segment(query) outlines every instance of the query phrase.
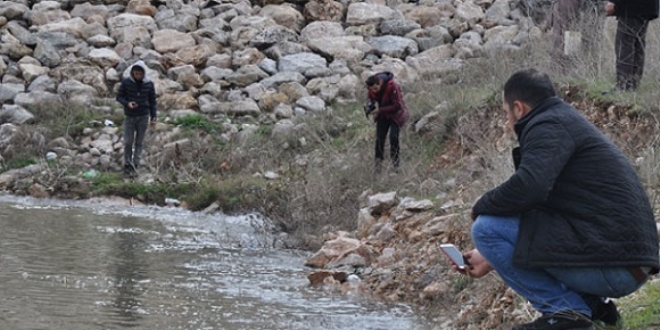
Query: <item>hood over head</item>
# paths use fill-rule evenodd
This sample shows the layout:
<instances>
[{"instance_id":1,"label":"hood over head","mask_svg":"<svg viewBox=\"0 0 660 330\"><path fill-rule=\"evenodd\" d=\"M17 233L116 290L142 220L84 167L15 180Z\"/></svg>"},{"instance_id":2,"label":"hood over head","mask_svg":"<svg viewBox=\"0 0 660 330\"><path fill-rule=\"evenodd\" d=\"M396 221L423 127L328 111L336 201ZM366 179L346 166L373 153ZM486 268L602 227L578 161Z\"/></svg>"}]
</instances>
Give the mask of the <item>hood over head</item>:
<instances>
[{"instance_id":1,"label":"hood over head","mask_svg":"<svg viewBox=\"0 0 660 330\"><path fill-rule=\"evenodd\" d=\"M142 80L144 82L150 81L148 77L147 76L148 71L145 63L141 60L139 60L131 66L129 73L129 77L134 80L133 72L137 70L142 70L140 71L144 72L144 76Z\"/></svg>"}]
</instances>

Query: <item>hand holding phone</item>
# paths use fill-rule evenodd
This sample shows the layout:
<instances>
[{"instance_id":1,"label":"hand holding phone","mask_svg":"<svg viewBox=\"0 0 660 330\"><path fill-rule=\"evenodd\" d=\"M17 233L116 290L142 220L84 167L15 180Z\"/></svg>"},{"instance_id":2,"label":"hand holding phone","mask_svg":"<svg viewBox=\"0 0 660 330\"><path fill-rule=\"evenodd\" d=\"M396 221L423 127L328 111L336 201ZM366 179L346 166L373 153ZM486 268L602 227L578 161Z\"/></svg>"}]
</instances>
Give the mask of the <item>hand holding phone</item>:
<instances>
[{"instance_id":1,"label":"hand holding phone","mask_svg":"<svg viewBox=\"0 0 660 330\"><path fill-rule=\"evenodd\" d=\"M452 244L443 244L440 246L442 251L450 260L450 261L460 269L465 269L470 265L461 252Z\"/></svg>"}]
</instances>

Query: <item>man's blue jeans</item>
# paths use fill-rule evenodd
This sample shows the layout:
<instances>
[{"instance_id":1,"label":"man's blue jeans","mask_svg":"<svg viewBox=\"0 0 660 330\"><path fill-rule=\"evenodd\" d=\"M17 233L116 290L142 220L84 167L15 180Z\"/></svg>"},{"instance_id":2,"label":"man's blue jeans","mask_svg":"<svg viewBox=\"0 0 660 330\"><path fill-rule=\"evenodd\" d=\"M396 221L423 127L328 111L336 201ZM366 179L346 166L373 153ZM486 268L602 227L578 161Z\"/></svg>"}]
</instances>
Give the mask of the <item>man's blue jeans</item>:
<instances>
[{"instance_id":1,"label":"man's blue jeans","mask_svg":"<svg viewBox=\"0 0 660 330\"><path fill-rule=\"evenodd\" d=\"M600 268L578 267L557 267L541 269L524 269L513 266L513 256L518 234L520 221L519 217L507 217L484 215L479 215L472 227L472 235L475 246L481 254L499 274L503 281L519 294L531 302L534 308L544 314L570 310L591 316L591 310L603 302L604 297L618 298L630 294L639 288L644 283L639 283L632 275L626 267L608 267Z\"/></svg>"}]
</instances>

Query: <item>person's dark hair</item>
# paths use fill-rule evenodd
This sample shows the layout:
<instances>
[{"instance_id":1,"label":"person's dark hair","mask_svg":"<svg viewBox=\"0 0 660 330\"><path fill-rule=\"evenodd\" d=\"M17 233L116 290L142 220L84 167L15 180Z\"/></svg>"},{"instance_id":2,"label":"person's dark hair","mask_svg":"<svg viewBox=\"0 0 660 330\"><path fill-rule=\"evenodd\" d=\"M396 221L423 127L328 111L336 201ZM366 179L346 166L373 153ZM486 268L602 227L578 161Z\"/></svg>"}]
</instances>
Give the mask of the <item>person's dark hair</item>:
<instances>
[{"instance_id":1,"label":"person's dark hair","mask_svg":"<svg viewBox=\"0 0 660 330\"><path fill-rule=\"evenodd\" d=\"M131 71L138 71L145 72L145 69L139 65L134 65L131 69Z\"/></svg>"},{"instance_id":2,"label":"person's dark hair","mask_svg":"<svg viewBox=\"0 0 660 330\"><path fill-rule=\"evenodd\" d=\"M371 75L373 76L369 76L365 82L368 87L370 87L379 83L380 79L375 75Z\"/></svg>"},{"instance_id":3,"label":"person's dark hair","mask_svg":"<svg viewBox=\"0 0 660 330\"><path fill-rule=\"evenodd\" d=\"M515 72L507 81L504 86L504 101L508 104L510 108L513 108L513 104L516 100L521 101L527 104L532 108L547 98L557 96L553 83L548 75L533 68L529 68Z\"/></svg>"}]
</instances>

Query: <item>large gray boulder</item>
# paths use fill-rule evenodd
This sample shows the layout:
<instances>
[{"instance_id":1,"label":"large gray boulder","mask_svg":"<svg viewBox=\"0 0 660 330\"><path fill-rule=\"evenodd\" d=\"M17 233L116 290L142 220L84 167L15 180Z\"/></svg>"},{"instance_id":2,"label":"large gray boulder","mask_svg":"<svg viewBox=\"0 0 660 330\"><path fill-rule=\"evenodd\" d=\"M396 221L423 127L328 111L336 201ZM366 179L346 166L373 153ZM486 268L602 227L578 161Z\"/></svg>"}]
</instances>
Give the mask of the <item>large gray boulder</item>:
<instances>
[{"instance_id":1,"label":"large gray boulder","mask_svg":"<svg viewBox=\"0 0 660 330\"><path fill-rule=\"evenodd\" d=\"M387 35L385 36L373 37L368 40L368 42L375 50L378 54L393 57L405 59L408 56L414 56L419 52L417 43L412 39L391 35Z\"/></svg>"},{"instance_id":2,"label":"large gray boulder","mask_svg":"<svg viewBox=\"0 0 660 330\"><path fill-rule=\"evenodd\" d=\"M392 19L403 18L402 14L387 6L378 4L374 4L363 2L357 2L349 5L347 11L346 24L355 26L359 25L376 24L380 24L382 21Z\"/></svg>"},{"instance_id":3,"label":"large gray boulder","mask_svg":"<svg viewBox=\"0 0 660 330\"><path fill-rule=\"evenodd\" d=\"M27 110L20 106L16 105L4 104L0 110L0 124L4 124L9 123L19 125L30 123L34 123L34 115Z\"/></svg>"},{"instance_id":4,"label":"large gray boulder","mask_svg":"<svg viewBox=\"0 0 660 330\"><path fill-rule=\"evenodd\" d=\"M0 86L0 103L5 103L9 101L13 101L17 94L25 91L25 88L23 84L9 83L2 83Z\"/></svg>"},{"instance_id":5,"label":"large gray boulder","mask_svg":"<svg viewBox=\"0 0 660 330\"><path fill-rule=\"evenodd\" d=\"M296 72L303 73L307 70L311 68L320 67L327 68L327 63L326 59L317 54L313 53L300 53L298 54L288 55L281 58L278 63L278 67L279 71L284 72Z\"/></svg>"}]
</instances>

